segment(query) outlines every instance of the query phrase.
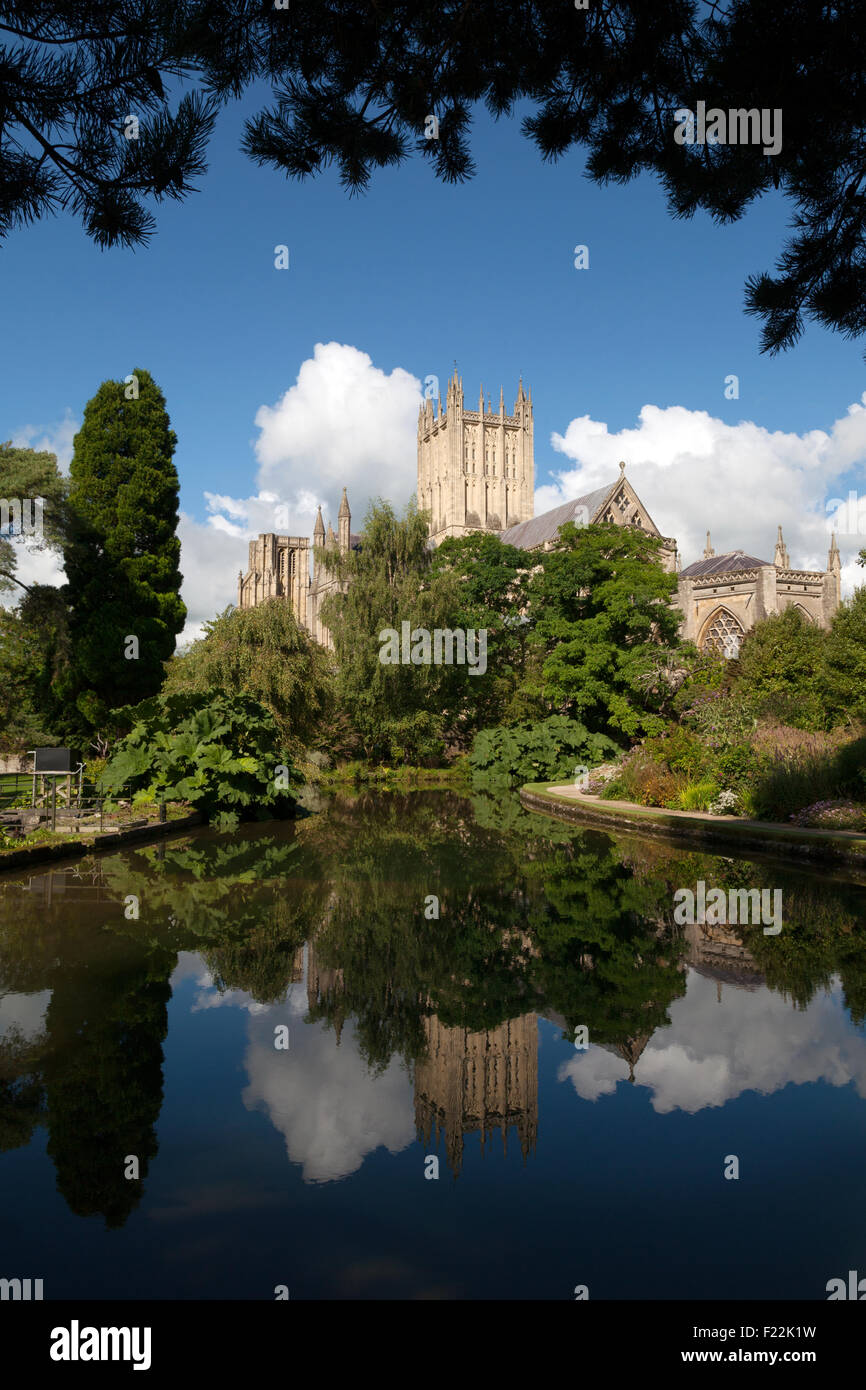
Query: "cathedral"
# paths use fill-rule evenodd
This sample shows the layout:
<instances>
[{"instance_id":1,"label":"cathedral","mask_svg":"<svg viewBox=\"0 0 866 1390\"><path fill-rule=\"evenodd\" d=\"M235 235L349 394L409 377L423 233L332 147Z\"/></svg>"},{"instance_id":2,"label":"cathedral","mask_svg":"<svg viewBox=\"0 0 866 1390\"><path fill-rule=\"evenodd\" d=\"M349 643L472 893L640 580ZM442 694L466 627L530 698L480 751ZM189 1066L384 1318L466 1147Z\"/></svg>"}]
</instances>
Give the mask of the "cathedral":
<instances>
[{"instance_id":1,"label":"cathedral","mask_svg":"<svg viewBox=\"0 0 866 1390\"><path fill-rule=\"evenodd\" d=\"M520 382L512 414L506 414L502 388L496 412L480 390L477 410L465 410L463 384L455 371L447 386L445 404L428 399L420 406L417 430L417 498L419 508L429 513L431 543L477 531L493 531L506 543L530 552L549 550L556 542L559 528L568 521L586 525L598 522L637 527L662 541L660 557L665 570L678 576L676 601L684 615L682 635L702 649L734 657L746 632L759 620L794 604L807 620L827 629L841 600L841 559L834 535L831 540L826 571L808 571L792 567L780 526L772 562L734 550L716 556L708 536L703 558L682 569L675 539L662 535L626 475L626 464L620 463L618 477L587 494L534 516L533 399ZM322 557L335 549L344 555L363 544L363 537L352 533L350 508L344 487L335 534L329 519L327 532L319 509L312 538L266 533L250 542L248 573L238 575L238 607L247 609L275 596L290 602L298 622L317 642L331 647L330 635L320 619L323 598L341 588L340 580L326 570Z\"/></svg>"}]
</instances>

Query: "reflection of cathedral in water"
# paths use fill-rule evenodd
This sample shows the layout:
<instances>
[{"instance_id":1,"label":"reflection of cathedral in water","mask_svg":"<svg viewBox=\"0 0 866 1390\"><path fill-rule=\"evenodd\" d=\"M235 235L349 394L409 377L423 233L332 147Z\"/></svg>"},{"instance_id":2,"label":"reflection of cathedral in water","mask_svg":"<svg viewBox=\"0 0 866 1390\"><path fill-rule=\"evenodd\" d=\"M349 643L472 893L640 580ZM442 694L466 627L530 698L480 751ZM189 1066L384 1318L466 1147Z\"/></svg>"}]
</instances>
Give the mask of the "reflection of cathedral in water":
<instances>
[{"instance_id":1,"label":"reflection of cathedral in water","mask_svg":"<svg viewBox=\"0 0 866 1390\"><path fill-rule=\"evenodd\" d=\"M448 1165L456 1176L462 1166L464 1134L480 1131L482 1154L494 1130L500 1130L506 1153L509 1128L514 1127L524 1160L536 1147L538 1120L537 1016L533 1012L480 1033L444 1026L435 1015L425 1022L428 1050L428 1058L415 1064L415 1114L417 1130L426 1144L444 1137Z\"/></svg>"},{"instance_id":2,"label":"reflection of cathedral in water","mask_svg":"<svg viewBox=\"0 0 866 1390\"><path fill-rule=\"evenodd\" d=\"M428 1055L415 1063L415 1121L419 1136L426 1144L444 1139L448 1164L455 1176L462 1167L464 1134L480 1132L482 1154L497 1129L501 1134L506 1153L509 1129L515 1128L524 1160L535 1149L538 1124L537 1014L531 1013L481 1032L446 1026L434 1015L423 1020ZM321 965L313 942L307 946L306 984L309 1009L329 1003L338 1046L345 1014L340 1004L344 986L342 969Z\"/></svg>"},{"instance_id":3,"label":"reflection of cathedral in water","mask_svg":"<svg viewBox=\"0 0 866 1390\"><path fill-rule=\"evenodd\" d=\"M754 959L743 943L735 928L728 925L713 925L699 923L685 927L685 933L688 944L688 962L697 973L717 981L719 999L721 999L721 986L725 984L752 991L764 985L765 979Z\"/></svg>"},{"instance_id":4,"label":"reflection of cathedral in water","mask_svg":"<svg viewBox=\"0 0 866 1390\"><path fill-rule=\"evenodd\" d=\"M449 1167L456 1176L462 1168L465 1135L480 1133L482 1155L498 1130L506 1153L509 1133L514 1128L524 1161L536 1148L538 1125L538 1014L529 1013L482 1032L447 1026L434 1014L423 1021L428 1053L414 1067L415 1121L419 1139L435 1148L442 1137ZM764 985L764 977L734 928L699 924L686 928L688 951L681 965L717 982L720 1000L723 985L751 991ZM329 1000L338 1046L345 1012L339 1007L343 990L342 970L320 965L312 942L307 948L306 990L311 1008ZM653 1034L652 1030L597 1045L623 1059L629 1068L629 1081L634 1083L637 1065ZM568 1032L567 1021L552 1011L544 1016ZM582 968L593 969L592 957L581 957Z\"/></svg>"}]
</instances>

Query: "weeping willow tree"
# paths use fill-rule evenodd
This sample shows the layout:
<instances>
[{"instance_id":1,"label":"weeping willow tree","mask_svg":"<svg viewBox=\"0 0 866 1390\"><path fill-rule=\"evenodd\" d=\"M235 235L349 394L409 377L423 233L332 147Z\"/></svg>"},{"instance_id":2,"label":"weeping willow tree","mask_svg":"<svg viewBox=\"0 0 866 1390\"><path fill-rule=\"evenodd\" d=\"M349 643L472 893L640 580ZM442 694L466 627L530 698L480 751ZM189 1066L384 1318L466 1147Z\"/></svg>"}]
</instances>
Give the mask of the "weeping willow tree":
<instances>
[{"instance_id":1,"label":"weeping willow tree","mask_svg":"<svg viewBox=\"0 0 866 1390\"><path fill-rule=\"evenodd\" d=\"M399 631L406 620L412 628L446 626L441 585L431 584L431 555L428 546L428 519L412 500L401 518L388 502L378 499L367 509L361 547L344 554L326 548L318 552L324 567L347 588L328 595L322 604L322 618L333 639L337 663L337 700L348 712L367 759L423 763L438 758L443 750L444 719L441 666L380 661L383 629Z\"/></svg>"},{"instance_id":2,"label":"weeping willow tree","mask_svg":"<svg viewBox=\"0 0 866 1390\"><path fill-rule=\"evenodd\" d=\"M332 712L334 700L331 656L300 628L288 603L276 598L250 609L227 609L205 625L204 636L167 664L163 690L167 694L218 690L226 694L243 693L254 698L272 713L288 750L296 754L303 748L317 745L324 724Z\"/></svg>"}]
</instances>

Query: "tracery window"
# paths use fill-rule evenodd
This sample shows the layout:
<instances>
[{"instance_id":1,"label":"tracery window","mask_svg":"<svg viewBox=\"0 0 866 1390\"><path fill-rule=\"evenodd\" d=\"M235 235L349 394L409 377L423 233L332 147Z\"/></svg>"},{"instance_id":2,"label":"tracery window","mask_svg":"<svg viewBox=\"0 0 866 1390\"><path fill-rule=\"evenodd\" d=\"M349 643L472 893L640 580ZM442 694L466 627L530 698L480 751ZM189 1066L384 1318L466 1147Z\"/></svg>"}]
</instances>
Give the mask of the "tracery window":
<instances>
[{"instance_id":1,"label":"tracery window","mask_svg":"<svg viewBox=\"0 0 866 1390\"><path fill-rule=\"evenodd\" d=\"M716 651L719 655L732 659L738 656L741 643L745 635L745 631L734 615L724 608L720 608L713 616L709 625L705 630L702 646L704 652Z\"/></svg>"}]
</instances>

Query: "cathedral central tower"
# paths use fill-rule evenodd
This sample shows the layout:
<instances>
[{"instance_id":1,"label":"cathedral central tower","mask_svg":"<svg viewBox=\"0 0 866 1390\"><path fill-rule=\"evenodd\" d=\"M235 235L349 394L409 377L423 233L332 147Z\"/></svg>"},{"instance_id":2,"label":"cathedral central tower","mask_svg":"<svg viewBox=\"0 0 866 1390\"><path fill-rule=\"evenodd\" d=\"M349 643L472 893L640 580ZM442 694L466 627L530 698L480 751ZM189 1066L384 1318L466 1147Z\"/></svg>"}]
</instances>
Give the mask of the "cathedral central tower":
<instances>
[{"instance_id":1,"label":"cathedral central tower","mask_svg":"<svg viewBox=\"0 0 866 1390\"><path fill-rule=\"evenodd\" d=\"M431 537L437 544L446 537L484 530L499 532L534 516L534 461L532 399L525 394L521 378L513 414L506 415L502 388L498 412L485 408L482 387L476 412L464 409L463 383L455 371L447 386L444 412L440 393L436 412L429 397L419 411L417 444L418 462L417 498L419 508L431 514Z\"/></svg>"}]
</instances>

